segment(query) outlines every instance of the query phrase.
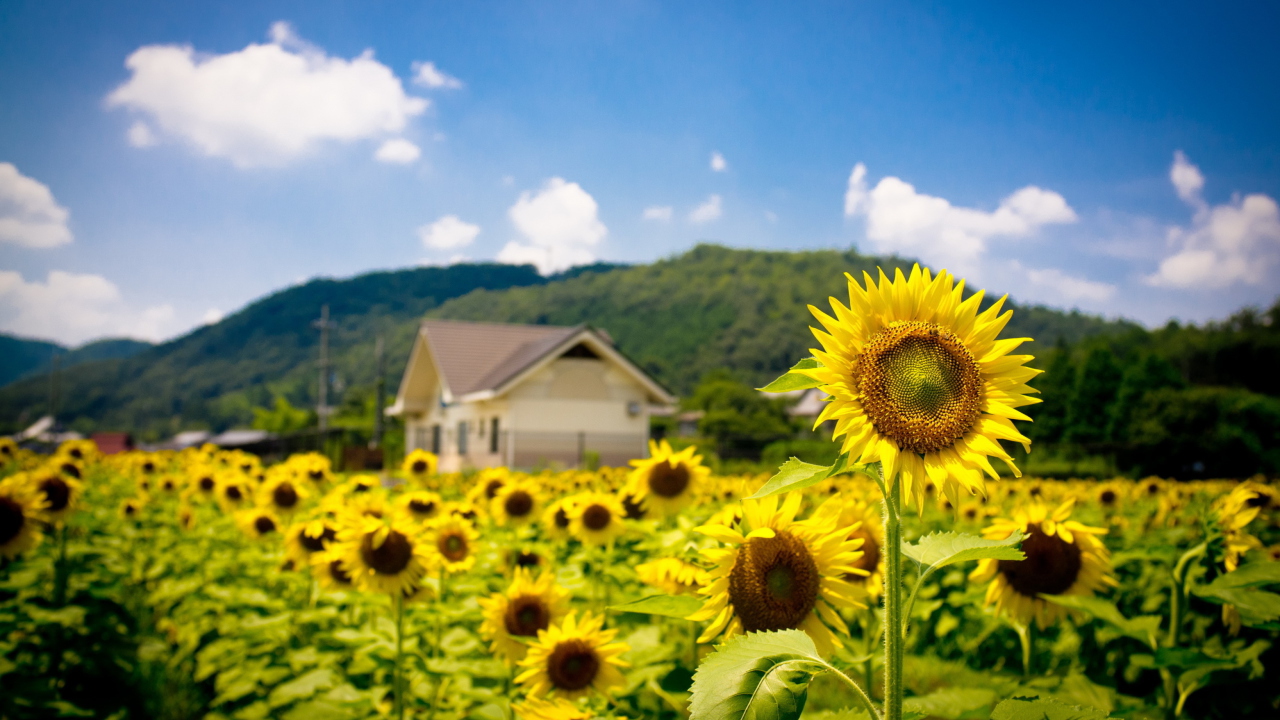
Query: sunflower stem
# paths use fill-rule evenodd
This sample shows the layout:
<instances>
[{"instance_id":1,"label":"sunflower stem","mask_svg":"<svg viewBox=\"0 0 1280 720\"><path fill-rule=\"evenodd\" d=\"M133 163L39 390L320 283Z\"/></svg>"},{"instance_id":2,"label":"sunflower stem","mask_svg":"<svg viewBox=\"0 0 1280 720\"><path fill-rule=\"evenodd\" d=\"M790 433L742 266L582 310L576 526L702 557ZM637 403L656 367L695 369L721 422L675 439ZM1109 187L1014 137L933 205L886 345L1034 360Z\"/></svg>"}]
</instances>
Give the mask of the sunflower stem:
<instances>
[{"instance_id":1,"label":"sunflower stem","mask_svg":"<svg viewBox=\"0 0 1280 720\"><path fill-rule=\"evenodd\" d=\"M394 688L396 715L399 720L403 720L404 714L404 701L402 660L403 656L403 614L404 599L402 591L396 590L393 594L396 619L396 646Z\"/></svg>"},{"instance_id":2,"label":"sunflower stem","mask_svg":"<svg viewBox=\"0 0 1280 720\"><path fill-rule=\"evenodd\" d=\"M865 708L869 717L873 720L881 720L886 717L880 713L866 691L843 672L833 666L827 665L831 673L838 677L851 689L852 689Z\"/></svg>"},{"instance_id":3,"label":"sunflower stem","mask_svg":"<svg viewBox=\"0 0 1280 720\"><path fill-rule=\"evenodd\" d=\"M885 620L885 720L901 720L903 695L902 672L904 649L902 551L902 533L900 511L900 476L896 475L886 484L881 463L875 463L875 476L882 488L887 490L884 494L886 545Z\"/></svg>"}]
</instances>

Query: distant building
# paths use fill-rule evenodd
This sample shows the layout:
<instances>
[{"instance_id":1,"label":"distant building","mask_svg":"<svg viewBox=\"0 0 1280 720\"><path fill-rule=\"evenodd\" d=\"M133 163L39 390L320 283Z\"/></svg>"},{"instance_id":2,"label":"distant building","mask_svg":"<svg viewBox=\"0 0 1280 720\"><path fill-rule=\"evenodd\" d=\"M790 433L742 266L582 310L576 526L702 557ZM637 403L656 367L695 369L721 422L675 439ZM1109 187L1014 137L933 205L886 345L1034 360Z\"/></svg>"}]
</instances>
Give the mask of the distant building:
<instances>
[{"instance_id":1,"label":"distant building","mask_svg":"<svg viewBox=\"0 0 1280 720\"><path fill-rule=\"evenodd\" d=\"M129 451L135 449L131 434L124 432L99 432L91 434L91 439L102 454L108 455Z\"/></svg>"},{"instance_id":2,"label":"distant building","mask_svg":"<svg viewBox=\"0 0 1280 720\"><path fill-rule=\"evenodd\" d=\"M566 327L427 320L421 324L395 402L386 413L404 417L407 451L422 448L438 454L442 471L505 465L525 468L551 463L577 467L589 453L597 454L602 465L618 466L646 454L651 406L670 407L675 397L614 348L607 334L585 325Z\"/></svg>"}]
</instances>

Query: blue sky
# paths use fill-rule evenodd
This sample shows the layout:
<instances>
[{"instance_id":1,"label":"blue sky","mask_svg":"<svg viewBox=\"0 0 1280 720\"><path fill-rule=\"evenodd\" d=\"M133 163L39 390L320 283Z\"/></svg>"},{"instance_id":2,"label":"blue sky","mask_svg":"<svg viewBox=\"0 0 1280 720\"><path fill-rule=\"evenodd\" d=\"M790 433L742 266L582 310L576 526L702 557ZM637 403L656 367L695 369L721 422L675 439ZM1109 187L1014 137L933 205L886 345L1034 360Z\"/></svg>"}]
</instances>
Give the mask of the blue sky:
<instances>
[{"instance_id":1,"label":"blue sky","mask_svg":"<svg viewBox=\"0 0 1280 720\"><path fill-rule=\"evenodd\" d=\"M703 240L754 248L846 248L914 256L1019 299L1157 323L1223 317L1244 304L1268 305L1280 291L1280 82L1280 10L1273 2L1229 6L995 3L940 5L916 3L334 3L108 4L9 2L0 11L0 330L76 343L108 334L166 339L298 280L461 259L533 261L548 271L592 259L644 262L678 253Z\"/></svg>"}]
</instances>

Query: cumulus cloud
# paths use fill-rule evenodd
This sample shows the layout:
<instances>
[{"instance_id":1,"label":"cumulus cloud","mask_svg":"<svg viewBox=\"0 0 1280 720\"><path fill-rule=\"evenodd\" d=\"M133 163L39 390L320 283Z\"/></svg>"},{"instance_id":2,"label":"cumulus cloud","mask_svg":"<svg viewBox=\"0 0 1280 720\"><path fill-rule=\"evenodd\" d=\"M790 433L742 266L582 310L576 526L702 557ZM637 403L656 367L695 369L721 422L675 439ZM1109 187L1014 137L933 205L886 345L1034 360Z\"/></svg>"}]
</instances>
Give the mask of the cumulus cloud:
<instances>
[{"instance_id":1,"label":"cumulus cloud","mask_svg":"<svg viewBox=\"0 0 1280 720\"><path fill-rule=\"evenodd\" d=\"M701 224L713 221L721 217L723 213L721 196L717 194L712 194L701 204L692 210L689 216L689 221L696 224Z\"/></svg>"},{"instance_id":2,"label":"cumulus cloud","mask_svg":"<svg viewBox=\"0 0 1280 720\"><path fill-rule=\"evenodd\" d=\"M153 146L157 144L157 140L154 133L146 123L137 120L129 129L127 133L127 139L130 145L137 148L144 148Z\"/></svg>"},{"instance_id":3,"label":"cumulus cloud","mask_svg":"<svg viewBox=\"0 0 1280 720\"><path fill-rule=\"evenodd\" d=\"M481 231L480 226L463 221L455 215L446 215L432 223L421 226L417 229L417 233L424 246L430 249L451 249L463 247L472 243Z\"/></svg>"},{"instance_id":4,"label":"cumulus cloud","mask_svg":"<svg viewBox=\"0 0 1280 720\"><path fill-rule=\"evenodd\" d=\"M1179 197L1195 211L1190 225L1169 228L1166 238L1168 246L1175 251L1160 262L1157 272L1145 278L1148 284L1176 288L1221 289L1238 283L1257 285L1272 279L1280 263L1280 207L1272 197L1258 193L1234 197L1227 203L1210 207L1200 194L1205 181L1199 169L1179 150L1170 169L1170 180Z\"/></svg>"},{"instance_id":5,"label":"cumulus cloud","mask_svg":"<svg viewBox=\"0 0 1280 720\"><path fill-rule=\"evenodd\" d=\"M206 325L211 325L216 324L222 320L226 315L218 308L214 307L207 310L202 317L201 322Z\"/></svg>"},{"instance_id":6,"label":"cumulus cloud","mask_svg":"<svg viewBox=\"0 0 1280 720\"><path fill-rule=\"evenodd\" d=\"M674 209L670 206L650 206L644 209L642 215L643 219L647 220L668 221L672 219Z\"/></svg>"},{"instance_id":7,"label":"cumulus cloud","mask_svg":"<svg viewBox=\"0 0 1280 720\"><path fill-rule=\"evenodd\" d=\"M157 341L168 337L176 329L174 308L166 304L135 310L125 302L117 286L100 275L51 271L43 283L37 280L28 282L17 272L0 270L0 330L20 335L53 339L71 345L77 345L89 340L105 337L125 336Z\"/></svg>"},{"instance_id":8,"label":"cumulus cloud","mask_svg":"<svg viewBox=\"0 0 1280 720\"><path fill-rule=\"evenodd\" d=\"M1068 274L1056 268L1042 269L1024 267L1016 261L1012 261L1011 266L1014 271L1023 275L1029 282L1029 292L1025 294L1041 299L1050 299L1067 304L1088 303L1100 303L1110 300L1115 294L1117 289L1115 285L1090 280Z\"/></svg>"},{"instance_id":9,"label":"cumulus cloud","mask_svg":"<svg viewBox=\"0 0 1280 720\"><path fill-rule=\"evenodd\" d=\"M607 227L598 219L598 206L593 197L577 184L557 177L550 179L537 194L525 191L509 211L509 215L516 228L529 242L512 241L502 248L497 257L499 262L515 264L534 264L543 275L560 271L576 265L591 263L596 259L594 248L607 234Z\"/></svg>"},{"instance_id":10,"label":"cumulus cloud","mask_svg":"<svg viewBox=\"0 0 1280 720\"><path fill-rule=\"evenodd\" d=\"M987 240L997 237L1028 237L1045 225L1077 222L1077 215L1060 194L1034 186L1024 187L1002 200L996 210L989 212L981 210L954 206L946 199L917 192L914 186L896 177L884 177L871 190L867 187L865 166L858 162L849 178L844 207L846 217L862 216L867 220L866 236L877 252L915 256L960 272L972 272L985 251Z\"/></svg>"},{"instance_id":11,"label":"cumulus cloud","mask_svg":"<svg viewBox=\"0 0 1280 720\"><path fill-rule=\"evenodd\" d=\"M720 152L716 151L712 153L710 160L710 169L715 172L723 172L727 170L727 162L724 156Z\"/></svg>"},{"instance_id":12,"label":"cumulus cloud","mask_svg":"<svg viewBox=\"0 0 1280 720\"><path fill-rule=\"evenodd\" d=\"M328 56L322 50L299 39L286 22L273 24L268 44L251 44L239 51L219 55L198 53L190 46L152 45L136 49L124 62L132 76L106 97L108 107L123 107L146 116L145 131L130 129L129 142L175 137L208 156L226 158L239 167L281 165L306 154L323 141L353 141L401 132L411 118L425 111L428 101L406 95L400 79L368 51L350 60Z\"/></svg>"},{"instance_id":13,"label":"cumulus cloud","mask_svg":"<svg viewBox=\"0 0 1280 720\"><path fill-rule=\"evenodd\" d=\"M374 155L375 159L381 162L393 164L409 164L415 162L420 156L421 152L418 146L407 140L400 138L395 138L386 141L380 145Z\"/></svg>"},{"instance_id":14,"label":"cumulus cloud","mask_svg":"<svg viewBox=\"0 0 1280 720\"><path fill-rule=\"evenodd\" d=\"M434 89L458 89L463 87L462 81L439 70L434 63L429 62L414 62L412 68L414 73L413 80L415 84Z\"/></svg>"},{"instance_id":15,"label":"cumulus cloud","mask_svg":"<svg viewBox=\"0 0 1280 720\"><path fill-rule=\"evenodd\" d=\"M50 189L42 183L24 175L12 163L0 162L0 243L10 243L31 248L51 248L72 242L73 236L67 225L69 211L57 203Z\"/></svg>"}]
</instances>

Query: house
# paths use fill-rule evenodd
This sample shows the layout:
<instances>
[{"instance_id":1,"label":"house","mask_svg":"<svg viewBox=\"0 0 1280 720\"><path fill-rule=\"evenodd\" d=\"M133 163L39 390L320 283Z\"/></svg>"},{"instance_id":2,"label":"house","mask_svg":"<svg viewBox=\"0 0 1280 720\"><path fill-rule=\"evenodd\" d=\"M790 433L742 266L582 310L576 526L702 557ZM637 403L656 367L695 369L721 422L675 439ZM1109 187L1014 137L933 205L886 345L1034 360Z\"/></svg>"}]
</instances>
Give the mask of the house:
<instances>
[{"instance_id":1,"label":"house","mask_svg":"<svg viewBox=\"0 0 1280 720\"><path fill-rule=\"evenodd\" d=\"M624 466L629 460L646 456L651 406L671 406L676 398L615 348L606 332L584 325L567 327L428 320L421 324L393 406L386 413L404 417L407 451L423 448L439 455L441 471L500 466L528 468L551 463L579 467L594 453L602 466Z\"/></svg>"}]
</instances>

